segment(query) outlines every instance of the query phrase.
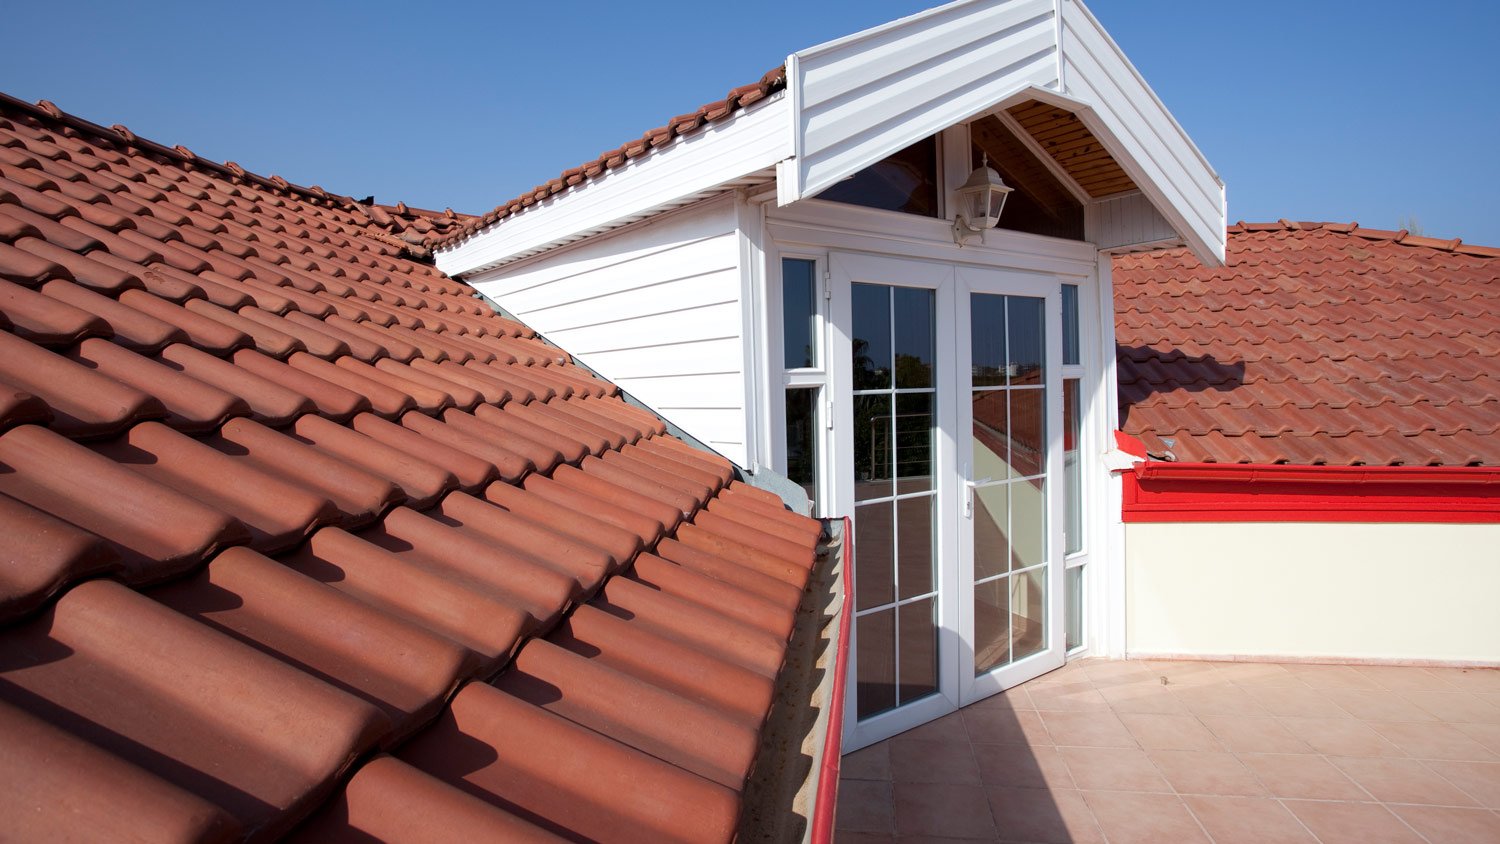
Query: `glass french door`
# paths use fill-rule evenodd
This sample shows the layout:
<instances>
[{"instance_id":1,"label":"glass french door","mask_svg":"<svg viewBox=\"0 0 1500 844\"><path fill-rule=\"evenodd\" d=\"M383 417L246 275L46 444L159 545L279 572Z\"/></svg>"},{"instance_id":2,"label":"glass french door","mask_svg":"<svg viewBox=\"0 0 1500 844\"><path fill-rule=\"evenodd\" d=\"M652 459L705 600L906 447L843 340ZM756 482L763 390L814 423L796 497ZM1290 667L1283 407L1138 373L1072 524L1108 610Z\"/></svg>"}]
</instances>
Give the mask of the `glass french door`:
<instances>
[{"instance_id":1,"label":"glass french door","mask_svg":"<svg viewBox=\"0 0 1500 844\"><path fill-rule=\"evenodd\" d=\"M846 742L851 749L894 735L1062 664L1060 522L1055 511L1061 466L1057 282L1044 277L964 269L945 264L835 253L831 258L835 361L836 492L837 511L852 514L854 550L853 634Z\"/></svg>"}]
</instances>

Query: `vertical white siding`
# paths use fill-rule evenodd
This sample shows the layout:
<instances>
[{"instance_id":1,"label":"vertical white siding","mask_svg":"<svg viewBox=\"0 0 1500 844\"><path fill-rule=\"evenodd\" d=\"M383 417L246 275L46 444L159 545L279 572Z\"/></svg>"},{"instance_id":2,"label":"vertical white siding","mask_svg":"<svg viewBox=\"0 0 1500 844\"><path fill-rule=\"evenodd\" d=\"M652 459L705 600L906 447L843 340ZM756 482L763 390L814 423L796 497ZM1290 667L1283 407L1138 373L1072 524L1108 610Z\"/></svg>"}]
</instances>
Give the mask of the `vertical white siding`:
<instances>
[{"instance_id":1,"label":"vertical white siding","mask_svg":"<svg viewBox=\"0 0 1500 844\"><path fill-rule=\"evenodd\" d=\"M746 461L745 370L739 244L734 199L725 195L567 248L466 279L475 287L548 338L670 420L742 466Z\"/></svg>"},{"instance_id":2,"label":"vertical white siding","mask_svg":"<svg viewBox=\"0 0 1500 844\"><path fill-rule=\"evenodd\" d=\"M1147 197L1139 192L1094 201L1088 209L1086 220L1086 239L1102 250L1138 245L1153 244L1180 239L1169 222L1156 210Z\"/></svg>"}]
</instances>

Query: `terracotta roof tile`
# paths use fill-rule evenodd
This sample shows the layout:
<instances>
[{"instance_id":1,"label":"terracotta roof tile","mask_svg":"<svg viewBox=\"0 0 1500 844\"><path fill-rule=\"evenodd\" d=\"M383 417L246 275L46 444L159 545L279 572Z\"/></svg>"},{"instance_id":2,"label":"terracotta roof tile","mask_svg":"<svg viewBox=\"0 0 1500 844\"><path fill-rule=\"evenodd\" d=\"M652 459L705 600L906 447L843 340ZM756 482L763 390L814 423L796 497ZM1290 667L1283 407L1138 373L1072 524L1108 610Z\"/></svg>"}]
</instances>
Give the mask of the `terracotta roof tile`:
<instances>
[{"instance_id":1,"label":"terracotta roof tile","mask_svg":"<svg viewBox=\"0 0 1500 844\"><path fill-rule=\"evenodd\" d=\"M438 834L440 838L722 840L732 838L820 528L733 479L731 464L668 439L664 423L424 262L426 245L465 225L461 215L358 203L159 144L0 95L0 561L0 645L11 658L0 672L0 807L15 834L48 840L99 830L179 840L260 840L288 833L318 841ZM747 87L651 136L657 142L733 112L781 83ZM582 167L557 187L603 173Z\"/></svg>"},{"instance_id":2,"label":"terracotta roof tile","mask_svg":"<svg viewBox=\"0 0 1500 844\"><path fill-rule=\"evenodd\" d=\"M1230 226L1227 267L1209 271L1182 249L1115 257L1114 270L1122 428L1146 441L1152 453L1185 461L1343 464L1470 465L1500 463L1500 398L1496 389L1500 346L1500 255L1488 248L1347 224L1279 222Z\"/></svg>"}]
</instances>

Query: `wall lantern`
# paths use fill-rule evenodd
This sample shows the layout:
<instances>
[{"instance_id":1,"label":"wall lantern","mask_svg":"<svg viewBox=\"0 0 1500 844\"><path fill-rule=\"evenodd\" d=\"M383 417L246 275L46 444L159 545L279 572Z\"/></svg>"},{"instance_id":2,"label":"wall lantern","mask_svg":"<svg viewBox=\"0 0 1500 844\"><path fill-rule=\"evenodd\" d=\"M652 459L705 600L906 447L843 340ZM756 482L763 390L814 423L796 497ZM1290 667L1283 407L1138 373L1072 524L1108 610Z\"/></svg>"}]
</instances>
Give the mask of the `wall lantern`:
<instances>
[{"instance_id":1,"label":"wall lantern","mask_svg":"<svg viewBox=\"0 0 1500 844\"><path fill-rule=\"evenodd\" d=\"M973 171L962 186L956 190L958 212L955 217L953 226L955 243L962 246L964 240L976 236L983 238L983 233L997 224L1008 196L1013 189L1005 184L998 172L987 165L987 154L983 159L980 167Z\"/></svg>"}]
</instances>

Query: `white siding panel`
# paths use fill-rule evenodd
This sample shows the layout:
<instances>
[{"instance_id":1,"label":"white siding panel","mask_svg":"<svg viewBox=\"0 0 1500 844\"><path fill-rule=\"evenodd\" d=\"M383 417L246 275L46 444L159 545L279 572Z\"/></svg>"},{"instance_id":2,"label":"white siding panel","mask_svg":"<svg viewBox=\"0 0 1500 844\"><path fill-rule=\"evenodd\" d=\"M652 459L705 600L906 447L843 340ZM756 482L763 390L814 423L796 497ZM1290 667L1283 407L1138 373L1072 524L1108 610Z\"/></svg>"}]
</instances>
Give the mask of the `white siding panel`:
<instances>
[{"instance_id":1,"label":"white siding panel","mask_svg":"<svg viewBox=\"0 0 1500 844\"><path fill-rule=\"evenodd\" d=\"M1147 197L1139 192L1093 202L1090 206L1086 229L1086 239L1102 250L1149 244L1158 245L1165 241L1180 240L1169 222L1158 213Z\"/></svg>"},{"instance_id":2,"label":"white siding panel","mask_svg":"<svg viewBox=\"0 0 1500 844\"><path fill-rule=\"evenodd\" d=\"M955 3L898 22L794 54L788 68L795 102L799 104L798 188L791 200L810 196L900 148L968 118L1027 85L1047 87L1057 84L1057 43L1054 0L979 0Z\"/></svg>"},{"instance_id":3,"label":"white siding panel","mask_svg":"<svg viewBox=\"0 0 1500 844\"><path fill-rule=\"evenodd\" d=\"M694 436L743 465L746 422L738 238L733 198L722 196L578 244L483 273L469 279L474 286L550 340Z\"/></svg>"}]
</instances>

